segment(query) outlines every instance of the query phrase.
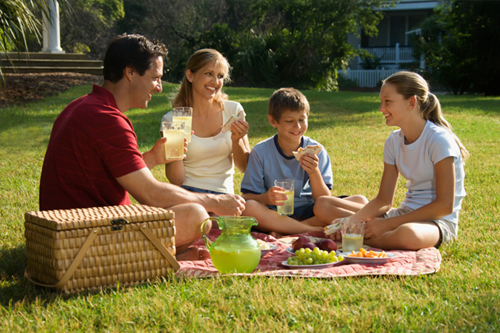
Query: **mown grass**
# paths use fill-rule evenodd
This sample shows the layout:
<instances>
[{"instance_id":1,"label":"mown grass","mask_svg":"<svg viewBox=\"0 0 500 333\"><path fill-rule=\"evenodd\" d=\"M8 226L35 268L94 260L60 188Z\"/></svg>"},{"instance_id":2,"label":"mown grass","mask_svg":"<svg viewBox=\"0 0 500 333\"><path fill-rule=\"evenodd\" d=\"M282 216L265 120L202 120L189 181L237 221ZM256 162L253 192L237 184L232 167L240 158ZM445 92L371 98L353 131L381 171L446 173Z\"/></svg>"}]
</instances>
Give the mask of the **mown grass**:
<instances>
[{"instance_id":1,"label":"mown grass","mask_svg":"<svg viewBox=\"0 0 500 333\"><path fill-rule=\"evenodd\" d=\"M442 246L440 250L443 258L441 269L436 274L413 277L360 277L325 280L318 279L239 277L200 279L184 279L170 278L150 284L125 289L119 288L68 296L54 293L32 285L22 277L27 264L23 220L24 212L38 209L38 185L42 163L53 122L66 104L90 90L90 86L82 86L37 103L0 110L0 332L35 331L119 332L144 331L184 332L209 331L259 332L263 331L296 332L310 331L369 332L382 331L401 332L500 332L499 229L500 174L499 170L500 116L500 98L488 98L477 96L439 96L447 118L472 155L466 165L466 196L461 213L459 239L454 243ZM304 91L311 104L309 136L321 142L326 148L332 160L334 179L333 194L361 194L372 197L376 194L381 177L383 143L393 128L386 127L378 110L378 95L366 93L336 93ZM226 88L230 98L243 104L251 127L249 139L252 145L274 134L274 130L267 122L267 102L272 89ZM157 141L161 116L170 108L167 97L176 85L165 85L164 93L153 97L148 110L130 110L127 114L132 121L139 138L141 150L148 150ZM402 201L405 182L400 180L396 201ZM236 172L235 189L238 194L242 173ZM164 179L162 168L152 170L158 179Z\"/></svg>"}]
</instances>

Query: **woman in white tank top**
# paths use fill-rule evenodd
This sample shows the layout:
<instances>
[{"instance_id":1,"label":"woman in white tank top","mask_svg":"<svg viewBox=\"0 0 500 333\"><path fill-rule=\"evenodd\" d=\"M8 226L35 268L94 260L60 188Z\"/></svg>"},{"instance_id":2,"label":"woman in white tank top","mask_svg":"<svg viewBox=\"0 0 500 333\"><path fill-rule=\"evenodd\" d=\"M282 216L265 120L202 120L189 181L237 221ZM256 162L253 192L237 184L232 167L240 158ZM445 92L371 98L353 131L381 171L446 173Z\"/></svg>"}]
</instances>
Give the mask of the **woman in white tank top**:
<instances>
[{"instance_id":1,"label":"woman in white tank top","mask_svg":"<svg viewBox=\"0 0 500 333\"><path fill-rule=\"evenodd\" d=\"M229 81L229 65L227 61L218 51L211 49L203 49L195 52L187 62L185 76L178 92L172 101L172 107L188 106L193 108L192 126L193 134L184 160L172 162L165 165L165 173L170 182L195 192L216 193L223 193L234 194L233 183L234 165L243 173L247 166L250 149L247 135L249 126L244 117L244 112L240 103L227 100L227 95L222 90L224 83ZM230 119L238 119L227 126L223 126ZM167 113L163 119L171 118L171 113Z\"/></svg>"}]
</instances>

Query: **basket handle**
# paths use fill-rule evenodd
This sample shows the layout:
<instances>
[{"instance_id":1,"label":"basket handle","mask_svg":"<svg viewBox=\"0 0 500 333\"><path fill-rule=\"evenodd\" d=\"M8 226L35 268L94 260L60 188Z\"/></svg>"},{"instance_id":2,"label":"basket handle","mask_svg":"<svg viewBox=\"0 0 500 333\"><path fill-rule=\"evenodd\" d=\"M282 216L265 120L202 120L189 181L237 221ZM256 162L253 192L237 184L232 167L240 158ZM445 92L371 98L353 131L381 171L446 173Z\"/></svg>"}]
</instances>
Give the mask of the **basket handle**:
<instances>
[{"instance_id":1,"label":"basket handle","mask_svg":"<svg viewBox=\"0 0 500 333\"><path fill-rule=\"evenodd\" d=\"M68 269L63 276L60 281L53 285L49 285L38 282L31 279L28 273L28 269L26 269L24 274L25 278L31 282L40 286L51 288L60 289L65 285L73 274L76 269L80 264L87 251L91 245L98 234L98 228L92 230L82 246L79 251L75 258Z\"/></svg>"},{"instance_id":2,"label":"basket handle","mask_svg":"<svg viewBox=\"0 0 500 333\"><path fill-rule=\"evenodd\" d=\"M177 261L172 255L158 239L147 227L146 223L143 223L139 228L140 230L151 242L164 257L170 264L176 273L180 268L180 266Z\"/></svg>"}]
</instances>

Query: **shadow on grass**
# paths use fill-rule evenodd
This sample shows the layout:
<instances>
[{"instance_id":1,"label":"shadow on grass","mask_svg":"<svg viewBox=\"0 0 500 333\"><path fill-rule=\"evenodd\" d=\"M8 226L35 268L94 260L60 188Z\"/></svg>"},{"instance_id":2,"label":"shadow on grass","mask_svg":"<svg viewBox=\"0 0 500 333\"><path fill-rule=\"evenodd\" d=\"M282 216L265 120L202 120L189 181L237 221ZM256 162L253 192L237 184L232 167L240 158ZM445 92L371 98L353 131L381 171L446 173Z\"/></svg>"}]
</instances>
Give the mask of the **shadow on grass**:
<instances>
[{"instance_id":1,"label":"shadow on grass","mask_svg":"<svg viewBox=\"0 0 500 333\"><path fill-rule=\"evenodd\" d=\"M21 302L31 302L41 295L45 294L50 295L47 291L42 290L32 285L29 281L24 278L24 274L27 264L27 257L25 245L18 245L17 247L7 248L0 248L0 305L9 309L14 304Z\"/></svg>"},{"instance_id":2,"label":"shadow on grass","mask_svg":"<svg viewBox=\"0 0 500 333\"><path fill-rule=\"evenodd\" d=\"M36 285L30 282L24 277L24 273L27 266L27 257L25 244L7 249L5 248L0 248L0 305L9 311L13 311L14 308L18 306L29 307L31 303L44 304L48 304L61 298L61 297L68 298L74 297L79 294L65 294Z\"/></svg>"},{"instance_id":3,"label":"shadow on grass","mask_svg":"<svg viewBox=\"0 0 500 333\"><path fill-rule=\"evenodd\" d=\"M36 303L44 306L53 302L59 301L61 299L68 299L80 297L83 295L92 295L100 293L108 294L117 292L117 287L110 287L98 288L70 294L35 285L29 281L24 277L24 273L27 266L27 257L25 244L19 246L7 249L3 248L0 249L0 306L5 308L9 312L19 305L27 309L30 304Z\"/></svg>"},{"instance_id":4,"label":"shadow on grass","mask_svg":"<svg viewBox=\"0 0 500 333\"><path fill-rule=\"evenodd\" d=\"M446 117L447 110L450 110L452 112L466 110L467 113L484 115L489 116L500 116L500 98L498 97L467 96L437 96L440 100L443 110Z\"/></svg>"}]
</instances>

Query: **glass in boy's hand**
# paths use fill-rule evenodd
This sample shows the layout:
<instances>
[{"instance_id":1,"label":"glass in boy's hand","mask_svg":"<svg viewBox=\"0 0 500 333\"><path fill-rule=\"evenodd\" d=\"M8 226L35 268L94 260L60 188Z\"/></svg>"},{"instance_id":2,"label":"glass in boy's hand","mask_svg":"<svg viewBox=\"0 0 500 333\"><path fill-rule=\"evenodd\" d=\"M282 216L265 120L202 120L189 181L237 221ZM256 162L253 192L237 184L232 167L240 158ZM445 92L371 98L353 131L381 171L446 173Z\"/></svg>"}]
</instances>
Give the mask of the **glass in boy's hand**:
<instances>
[{"instance_id":1,"label":"glass in boy's hand","mask_svg":"<svg viewBox=\"0 0 500 333\"><path fill-rule=\"evenodd\" d=\"M278 187L282 188L284 193L287 197L282 206L278 205L277 207L277 211L279 215L292 215L294 211L294 179L285 179L283 180L275 180L274 184Z\"/></svg>"}]
</instances>

